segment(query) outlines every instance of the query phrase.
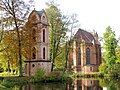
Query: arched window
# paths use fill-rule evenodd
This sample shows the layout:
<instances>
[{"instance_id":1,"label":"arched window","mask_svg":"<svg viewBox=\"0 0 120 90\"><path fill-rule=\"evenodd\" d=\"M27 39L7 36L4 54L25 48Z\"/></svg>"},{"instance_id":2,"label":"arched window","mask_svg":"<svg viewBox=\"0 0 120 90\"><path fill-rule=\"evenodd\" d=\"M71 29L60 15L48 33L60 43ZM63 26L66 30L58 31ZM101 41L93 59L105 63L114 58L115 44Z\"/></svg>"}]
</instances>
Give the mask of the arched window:
<instances>
[{"instance_id":1,"label":"arched window","mask_svg":"<svg viewBox=\"0 0 120 90\"><path fill-rule=\"evenodd\" d=\"M36 41L36 30L34 28L32 33L33 37L33 41Z\"/></svg>"},{"instance_id":2,"label":"arched window","mask_svg":"<svg viewBox=\"0 0 120 90\"><path fill-rule=\"evenodd\" d=\"M78 65L81 65L81 52L79 47L78 52Z\"/></svg>"},{"instance_id":3,"label":"arched window","mask_svg":"<svg viewBox=\"0 0 120 90\"><path fill-rule=\"evenodd\" d=\"M45 16L42 17L43 21L45 20Z\"/></svg>"},{"instance_id":4,"label":"arched window","mask_svg":"<svg viewBox=\"0 0 120 90\"><path fill-rule=\"evenodd\" d=\"M32 50L32 59L36 59L36 51L35 46Z\"/></svg>"},{"instance_id":5,"label":"arched window","mask_svg":"<svg viewBox=\"0 0 120 90\"><path fill-rule=\"evenodd\" d=\"M43 42L45 42L45 29L43 29Z\"/></svg>"},{"instance_id":6,"label":"arched window","mask_svg":"<svg viewBox=\"0 0 120 90\"><path fill-rule=\"evenodd\" d=\"M86 50L86 64L90 64L90 49L88 47Z\"/></svg>"},{"instance_id":7,"label":"arched window","mask_svg":"<svg viewBox=\"0 0 120 90\"><path fill-rule=\"evenodd\" d=\"M45 46L43 49L43 59L45 59Z\"/></svg>"},{"instance_id":8,"label":"arched window","mask_svg":"<svg viewBox=\"0 0 120 90\"><path fill-rule=\"evenodd\" d=\"M99 53L99 51L100 50L96 49L96 64L98 64L98 63L99 57L98 59L99 55L98 57Z\"/></svg>"}]
</instances>

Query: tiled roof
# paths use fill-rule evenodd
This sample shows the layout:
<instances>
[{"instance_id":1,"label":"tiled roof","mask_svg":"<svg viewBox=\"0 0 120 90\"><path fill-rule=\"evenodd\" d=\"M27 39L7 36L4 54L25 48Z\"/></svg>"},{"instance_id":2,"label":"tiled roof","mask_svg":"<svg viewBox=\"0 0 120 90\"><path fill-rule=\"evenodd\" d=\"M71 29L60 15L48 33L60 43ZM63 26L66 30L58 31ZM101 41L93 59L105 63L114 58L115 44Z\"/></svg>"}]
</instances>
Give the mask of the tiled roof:
<instances>
[{"instance_id":1,"label":"tiled roof","mask_svg":"<svg viewBox=\"0 0 120 90\"><path fill-rule=\"evenodd\" d=\"M79 29L75 35L74 38L83 40L84 42L88 44L93 43L95 43L95 40L94 36L90 33L82 29Z\"/></svg>"},{"instance_id":2,"label":"tiled roof","mask_svg":"<svg viewBox=\"0 0 120 90\"><path fill-rule=\"evenodd\" d=\"M41 17L42 13L43 15L44 10L40 10L42 11L37 11L38 14L41 19Z\"/></svg>"}]
</instances>

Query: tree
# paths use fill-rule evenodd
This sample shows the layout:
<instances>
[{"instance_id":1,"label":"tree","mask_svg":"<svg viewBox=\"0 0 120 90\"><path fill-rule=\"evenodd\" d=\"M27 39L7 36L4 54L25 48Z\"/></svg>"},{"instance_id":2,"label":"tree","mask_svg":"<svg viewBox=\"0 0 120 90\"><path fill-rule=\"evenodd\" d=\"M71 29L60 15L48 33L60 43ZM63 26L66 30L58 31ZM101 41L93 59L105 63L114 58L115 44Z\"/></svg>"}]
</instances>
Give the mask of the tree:
<instances>
[{"instance_id":1,"label":"tree","mask_svg":"<svg viewBox=\"0 0 120 90\"><path fill-rule=\"evenodd\" d=\"M22 59L21 46L21 42L20 31L22 26L24 25L26 17L29 13L31 5L30 7L30 3L28 4L27 4L22 0L2 0L0 4L0 8L2 8L3 12L5 18L8 18L8 22L9 20L12 26L11 28L13 28L13 31L14 29L16 34L17 38L16 36L17 40L18 49L19 63L19 72L21 77L22 75Z\"/></svg>"},{"instance_id":2,"label":"tree","mask_svg":"<svg viewBox=\"0 0 120 90\"><path fill-rule=\"evenodd\" d=\"M70 37L66 40L65 47L65 51L64 49L65 53L64 52L65 60L65 69L69 69L69 71L70 71L72 67L71 68L71 64L72 64L70 60L67 59L70 59L69 54L70 56L70 52L73 50L72 47L73 49L72 45L73 41L73 37L75 32L73 29L80 27L79 26L77 18L77 15L76 14L72 14L70 17L70 19L69 23L70 21L69 30L70 35L67 37Z\"/></svg>"},{"instance_id":3,"label":"tree","mask_svg":"<svg viewBox=\"0 0 120 90\"><path fill-rule=\"evenodd\" d=\"M56 59L57 59L59 58L60 60L59 54L60 55L62 56L61 58L62 59L66 60L64 59L66 58L63 58L64 54L63 56L61 54L64 50L65 52L64 48L61 47L65 46L65 44L67 40L65 40L67 32L68 32L69 28L69 26L73 24L71 21L72 16L63 15L63 13L58 9L58 5L52 1L48 3L47 2L48 8L46 10L47 15L50 27L50 58L52 62L52 70L53 70L55 63Z\"/></svg>"},{"instance_id":4,"label":"tree","mask_svg":"<svg viewBox=\"0 0 120 90\"><path fill-rule=\"evenodd\" d=\"M99 70L101 73L105 73L107 71L105 71L107 68L105 63L102 63L101 65L100 63Z\"/></svg>"},{"instance_id":5,"label":"tree","mask_svg":"<svg viewBox=\"0 0 120 90\"><path fill-rule=\"evenodd\" d=\"M1 44L1 48L5 48L3 52L2 50L0 57L1 57L1 61L0 62L4 63L3 64L4 70L9 72L13 71L17 71L18 73L18 59L19 61L18 48L17 41L16 37L17 37L15 33L15 31L11 30L5 30L4 33L3 39Z\"/></svg>"},{"instance_id":6,"label":"tree","mask_svg":"<svg viewBox=\"0 0 120 90\"><path fill-rule=\"evenodd\" d=\"M31 56L32 49L36 44L36 38L38 37L39 33L37 33L41 31L40 30L34 31L34 29L31 30L31 28L35 27L35 23L34 25L33 21L36 21L36 19L32 18L32 22L31 20L31 19L28 18L28 20L25 25L24 27L21 36L22 34L22 40L21 38L22 42L21 40L22 46L22 53L25 58L26 59L31 60L32 58L32 54Z\"/></svg>"},{"instance_id":7,"label":"tree","mask_svg":"<svg viewBox=\"0 0 120 90\"><path fill-rule=\"evenodd\" d=\"M116 53L117 41L115 37L115 32L111 30L111 28L109 25L106 29L105 33L103 33L103 42L104 46L103 46L105 50L105 53L104 58L106 62L107 67L110 68L116 63L116 58L117 60Z\"/></svg>"},{"instance_id":8,"label":"tree","mask_svg":"<svg viewBox=\"0 0 120 90\"><path fill-rule=\"evenodd\" d=\"M54 62L55 64L55 59L59 54L59 47L61 43L61 40L65 37L66 33L66 29L65 26L66 24L63 19L66 19L64 18L63 17L63 16L60 11L57 7L54 2L49 2L51 3L47 3L48 7L48 9L46 9L46 14L47 12L48 19L50 26L50 58L52 62L52 70L53 72Z\"/></svg>"},{"instance_id":9,"label":"tree","mask_svg":"<svg viewBox=\"0 0 120 90\"><path fill-rule=\"evenodd\" d=\"M116 63L120 63L120 47L117 47L116 53L117 59Z\"/></svg>"},{"instance_id":10,"label":"tree","mask_svg":"<svg viewBox=\"0 0 120 90\"><path fill-rule=\"evenodd\" d=\"M118 39L118 45L116 51L117 60L116 63L120 63L120 36Z\"/></svg>"}]
</instances>

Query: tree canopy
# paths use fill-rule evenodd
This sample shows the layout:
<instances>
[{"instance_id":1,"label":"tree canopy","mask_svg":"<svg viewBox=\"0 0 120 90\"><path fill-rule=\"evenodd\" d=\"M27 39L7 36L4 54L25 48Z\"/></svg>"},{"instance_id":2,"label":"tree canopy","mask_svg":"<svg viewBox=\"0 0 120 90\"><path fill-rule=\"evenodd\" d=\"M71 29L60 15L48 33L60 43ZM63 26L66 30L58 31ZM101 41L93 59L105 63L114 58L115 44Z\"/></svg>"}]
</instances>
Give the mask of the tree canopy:
<instances>
[{"instance_id":1,"label":"tree canopy","mask_svg":"<svg viewBox=\"0 0 120 90\"><path fill-rule=\"evenodd\" d=\"M54 61L60 62L60 60L60 58L62 63L64 59L65 61L65 56L63 55L67 55L64 53L65 49L66 48L62 48L64 47L66 42L68 39L66 38L67 34L70 30L70 27L72 31L73 28L75 23L77 23L77 21L75 17L76 17L75 14L71 16L70 15L68 16L69 15L64 15L58 7L58 6L55 2L51 1L47 3L48 7L46 10L47 15L50 27L50 58L52 62L53 65L52 64L52 69L53 71L53 67L54 67L56 62ZM58 60L59 58L59 61L56 60ZM65 54L62 54L63 53Z\"/></svg>"},{"instance_id":2,"label":"tree canopy","mask_svg":"<svg viewBox=\"0 0 120 90\"><path fill-rule=\"evenodd\" d=\"M103 33L103 42L104 46L103 46L105 50L105 53L104 58L108 67L110 67L114 64L115 64L117 59L116 55L117 41L115 37L115 32L113 31L112 30L110 26L109 25L106 29L105 33Z\"/></svg>"},{"instance_id":3,"label":"tree canopy","mask_svg":"<svg viewBox=\"0 0 120 90\"><path fill-rule=\"evenodd\" d=\"M28 15L30 11L31 5L32 0L29 2L31 3L26 3L22 0L2 0L0 4L0 7L4 16L4 18L1 18L4 23L7 24L8 27L4 28L10 30L11 30L11 29L15 31L17 43L15 44L19 47L16 48L18 48L18 52L15 53L18 53L19 67L19 72L21 77L22 75L22 58L21 43L21 38L20 31L25 23L26 18L27 20L27 15Z\"/></svg>"}]
</instances>

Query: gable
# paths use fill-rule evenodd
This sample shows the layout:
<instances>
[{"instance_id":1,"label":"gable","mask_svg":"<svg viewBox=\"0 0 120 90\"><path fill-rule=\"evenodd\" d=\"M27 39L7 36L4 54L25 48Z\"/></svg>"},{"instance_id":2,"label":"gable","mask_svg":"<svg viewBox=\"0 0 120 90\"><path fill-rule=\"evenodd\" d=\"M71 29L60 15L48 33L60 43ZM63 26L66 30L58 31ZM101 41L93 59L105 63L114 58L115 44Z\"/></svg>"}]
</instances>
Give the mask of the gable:
<instances>
[{"instance_id":1,"label":"gable","mask_svg":"<svg viewBox=\"0 0 120 90\"><path fill-rule=\"evenodd\" d=\"M47 16L44 10L40 10L42 11L37 11L37 12L42 23L47 24L48 24Z\"/></svg>"},{"instance_id":2,"label":"gable","mask_svg":"<svg viewBox=\"0 0 120 90\"><path fill-rule=\"evenodd\" d=\"M43 13L41 17L41 22L46 23L47 23L47 18L45 13Z\"/></svg>"},{"instance_id":3,"label":"gable","mask_svg":"<svg viewBox=\"0 0 120 90\"><path fill-rule=\"evenodd\" d=\"M33 10L31 14L29 16L28 20L34 23L40 22L40 18L36 10Z\"/></svg>"}]
</instances>

